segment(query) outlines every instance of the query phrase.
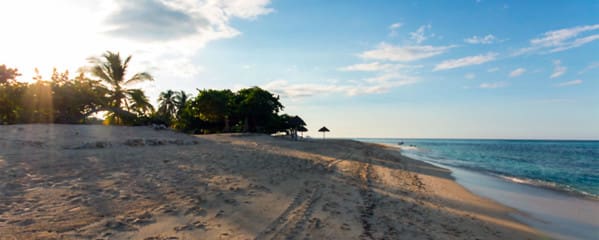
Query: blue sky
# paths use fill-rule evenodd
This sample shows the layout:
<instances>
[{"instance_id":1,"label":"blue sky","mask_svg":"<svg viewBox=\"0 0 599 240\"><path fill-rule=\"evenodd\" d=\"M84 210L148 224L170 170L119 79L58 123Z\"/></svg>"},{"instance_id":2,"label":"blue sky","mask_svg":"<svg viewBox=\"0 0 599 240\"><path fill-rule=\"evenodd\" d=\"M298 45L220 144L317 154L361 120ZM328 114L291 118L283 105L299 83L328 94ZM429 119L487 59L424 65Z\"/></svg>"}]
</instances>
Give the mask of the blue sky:
<instances>
[{"instance_id":1,"label":"blue sky","mask_svg":"<svg viewBox=\"0 0 599 240\"><path fill-rule=\"evenodd\" d=\"M212 0L204 1L186 0L80 1L58 0L52 4L31 0L9 3L0 16L0 25L17 33L1 49L0 63L19 68L26 79L34 66L49 74L51 67L74 70L85 64L85 58L110 50L134 55L134 70L147 70L155 75L157 81L143 86L153 99L164 89L181 89L194 93L196 88L239 88L257 85L279 94L289 114L302 116L312 131L326 125L334 137L390 137L491 138L544 138L599 139L599 1L368 1ZM37 10L30 10L31 4L44 5ZM313 131L307 135L319 136Z\"/></svg>"}]
</instances>

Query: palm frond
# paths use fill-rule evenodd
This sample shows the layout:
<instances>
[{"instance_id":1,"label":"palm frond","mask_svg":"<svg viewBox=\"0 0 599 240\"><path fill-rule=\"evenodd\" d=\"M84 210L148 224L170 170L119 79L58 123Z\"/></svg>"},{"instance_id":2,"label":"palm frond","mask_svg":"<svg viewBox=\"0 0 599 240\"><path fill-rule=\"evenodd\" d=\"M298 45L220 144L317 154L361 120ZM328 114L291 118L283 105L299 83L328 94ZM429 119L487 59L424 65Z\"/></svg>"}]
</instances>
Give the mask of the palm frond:
<instances>
[{"instance_id":1,"label":"palm frond","mask_svg":"<svg viewBox=\"0 0 599 240\"><path fill-rule=\"evenodd\" d=\"M110 75L106 72L104 67L101 65L97 65L92 67L91 68L89 72L93 75L91 76L93 76L98 78L107 83L111 85L113 84L113 81Z\"/></svg>"},{"instance_id":2,"label":"palm frond","mask_svg":"<svg viewBox=\"0 0 599 240\"><path fill-rule=\"evenodd\" d=\"M154 108L149 101L149 100L143 91L144 90L138 89L130 89L126 92L127 94L131 103L130 108L134 111L140 114L144 114L146 113L153 112Z\"/></svg>"},{"instance_id":3,"label":"palm frond","mask_svg":"<svg viewBox=\"0 0 599 240\"><path fill-rule=\"evenodd\" d=\"M123 83L125 84L123 85L127 85L139 82L148 81L152 81L154 80L152 76L148 73L144 72L140 73L137 73L130 79Z\"/></svg>"}]
</instances>

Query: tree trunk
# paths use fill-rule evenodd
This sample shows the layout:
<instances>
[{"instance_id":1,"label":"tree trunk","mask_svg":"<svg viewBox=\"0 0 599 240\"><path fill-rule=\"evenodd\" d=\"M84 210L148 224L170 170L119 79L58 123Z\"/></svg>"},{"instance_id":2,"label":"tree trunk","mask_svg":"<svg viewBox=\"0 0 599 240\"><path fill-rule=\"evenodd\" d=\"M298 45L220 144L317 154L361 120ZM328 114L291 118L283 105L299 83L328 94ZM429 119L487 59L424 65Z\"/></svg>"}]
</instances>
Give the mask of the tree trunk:
<instances>
[{"instance_id":1,"label":"tree trunk","mask_svg":"<svg viewBox=\"0 0 599 240\"><path fill-rule=\"evenodd\" d=\"M224 132L230 132L229 117L227 116L225 116L224 121Z\"/></svg>"}]
</instances>

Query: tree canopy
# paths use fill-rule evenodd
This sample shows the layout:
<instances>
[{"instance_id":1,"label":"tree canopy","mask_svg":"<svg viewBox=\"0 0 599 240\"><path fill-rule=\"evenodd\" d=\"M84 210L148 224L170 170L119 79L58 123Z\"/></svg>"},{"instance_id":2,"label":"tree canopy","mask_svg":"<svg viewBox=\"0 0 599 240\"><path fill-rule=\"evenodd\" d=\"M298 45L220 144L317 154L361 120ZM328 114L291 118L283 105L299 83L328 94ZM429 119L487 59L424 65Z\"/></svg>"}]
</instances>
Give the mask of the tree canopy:
<instances>
[{"instance_id":1,"label":"tree canopy","mask_svg":"<svg viewBox=\"0 0 599 240\"><path fill-rule=\"evenodd\" d=\"M31 123L85 123L97 112L106 112L105 124L116 124L135 125L156 123L165 125L182 131L195 133L238 132L256 132L265 133L286 132L292 135L305 129L305 122L297 116L290 116L286 114L279 114L284 108L278 96L259 87L244 88L235 92L228 89L219 90L211 89L199 89L195 97L183 91L167 90L159 94L157 110L150 102L143 89L130 87L134 83L154 80L150 74L144 72L133 74L130 78L126 78L131 56L123 59L119 53L107 51L99 58L88 59L91 64L75 77L71 77L68 71L60 72L54 69L49 79L44 78L36 69L34 81L28 83L16 81L20 74L17 69L0 64L0 124Z\"/></svg>"},{"instance_id":2,"label":"tree canopy","mask_svg":"<svg viewBox=\"0 0 599 240\"><path fill-rule=\"evenodd\" d=\"M0 123L4 124L19 123L83 123L88 116L97 111L106 105L106 95L107 91L105 87L97 81L90 80L81 74L75 78L71 79L67 71L60 73L54 68L52 76L49 80L44 80L40 75L36 76L36 81L29 83L14 82L10 84L0 85Z\"/></svg>"},{"instance_id":3,"label":"tree canopy","mask_svg":"<svg viewBox=\"0 0 599 240\"><path fill-rule=\"evenodd\" d=\"M0 84L6 84L16 80L16 76L17 77L21 75L18 71L17 69L9 68L5 65L0 65Z\"/></svg>"},{"instance_id":4,"label":"tree canopy","mask_svg":"<svg viewBox=\"0 0 599 240\"><path fill-rule=\"evenodd\" d=\"M252 87L233 92L227 89L223 90L206 89L198 90L198 94L194 98L189 101L187 106L178 114L179 120L177 125L180 129L193 132L252 132L273 133L279 131L286 131L285 120L281 120L288 115L277 115L284 108L277 97L269 92L258 87Z\"/></svg>"}]
</instances>

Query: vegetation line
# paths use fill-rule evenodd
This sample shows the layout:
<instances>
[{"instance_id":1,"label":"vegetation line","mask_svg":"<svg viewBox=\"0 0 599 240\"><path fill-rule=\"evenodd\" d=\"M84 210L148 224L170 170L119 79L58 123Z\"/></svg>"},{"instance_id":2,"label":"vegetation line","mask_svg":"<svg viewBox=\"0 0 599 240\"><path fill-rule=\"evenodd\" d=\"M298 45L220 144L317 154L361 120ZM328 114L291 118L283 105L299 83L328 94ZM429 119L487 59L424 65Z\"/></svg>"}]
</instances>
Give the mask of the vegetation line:
<instances>
[{"instance_id":1,"label":"vegetation line","mask_svg":"<svg viewBox=\"0 0 599 240\"><path fill-rule=\"evenodd\" d=\"M143 72L134 74L127 79L127 72L132 56L123 59L119 53L107 51L99 58L89 58L90 66L83 67L76 77L71 78L68 71L58 72L55 68L49 80L44 80L37 70L32 83L20 82L16 79L21 75L18 70L0 64L0 124L39 123L68 123L72 124L97 123L120 125L163 125L182 131L192 133L245 132L273 133L282 132L297 136L297 131L307 131L305 122L297 116L293 117L286 114L279 114L284 108L278 97L271 93L258 87L245 88L235 92L228 90L199 89L195 97L183 91L168 90L161 93L158 99L159 105L157 109L151 104L143 89L129 87L136 83L155 80L151 74ZM94 118L100 113L104 113L104 119Z\"/></svg>"}]
</instances>

